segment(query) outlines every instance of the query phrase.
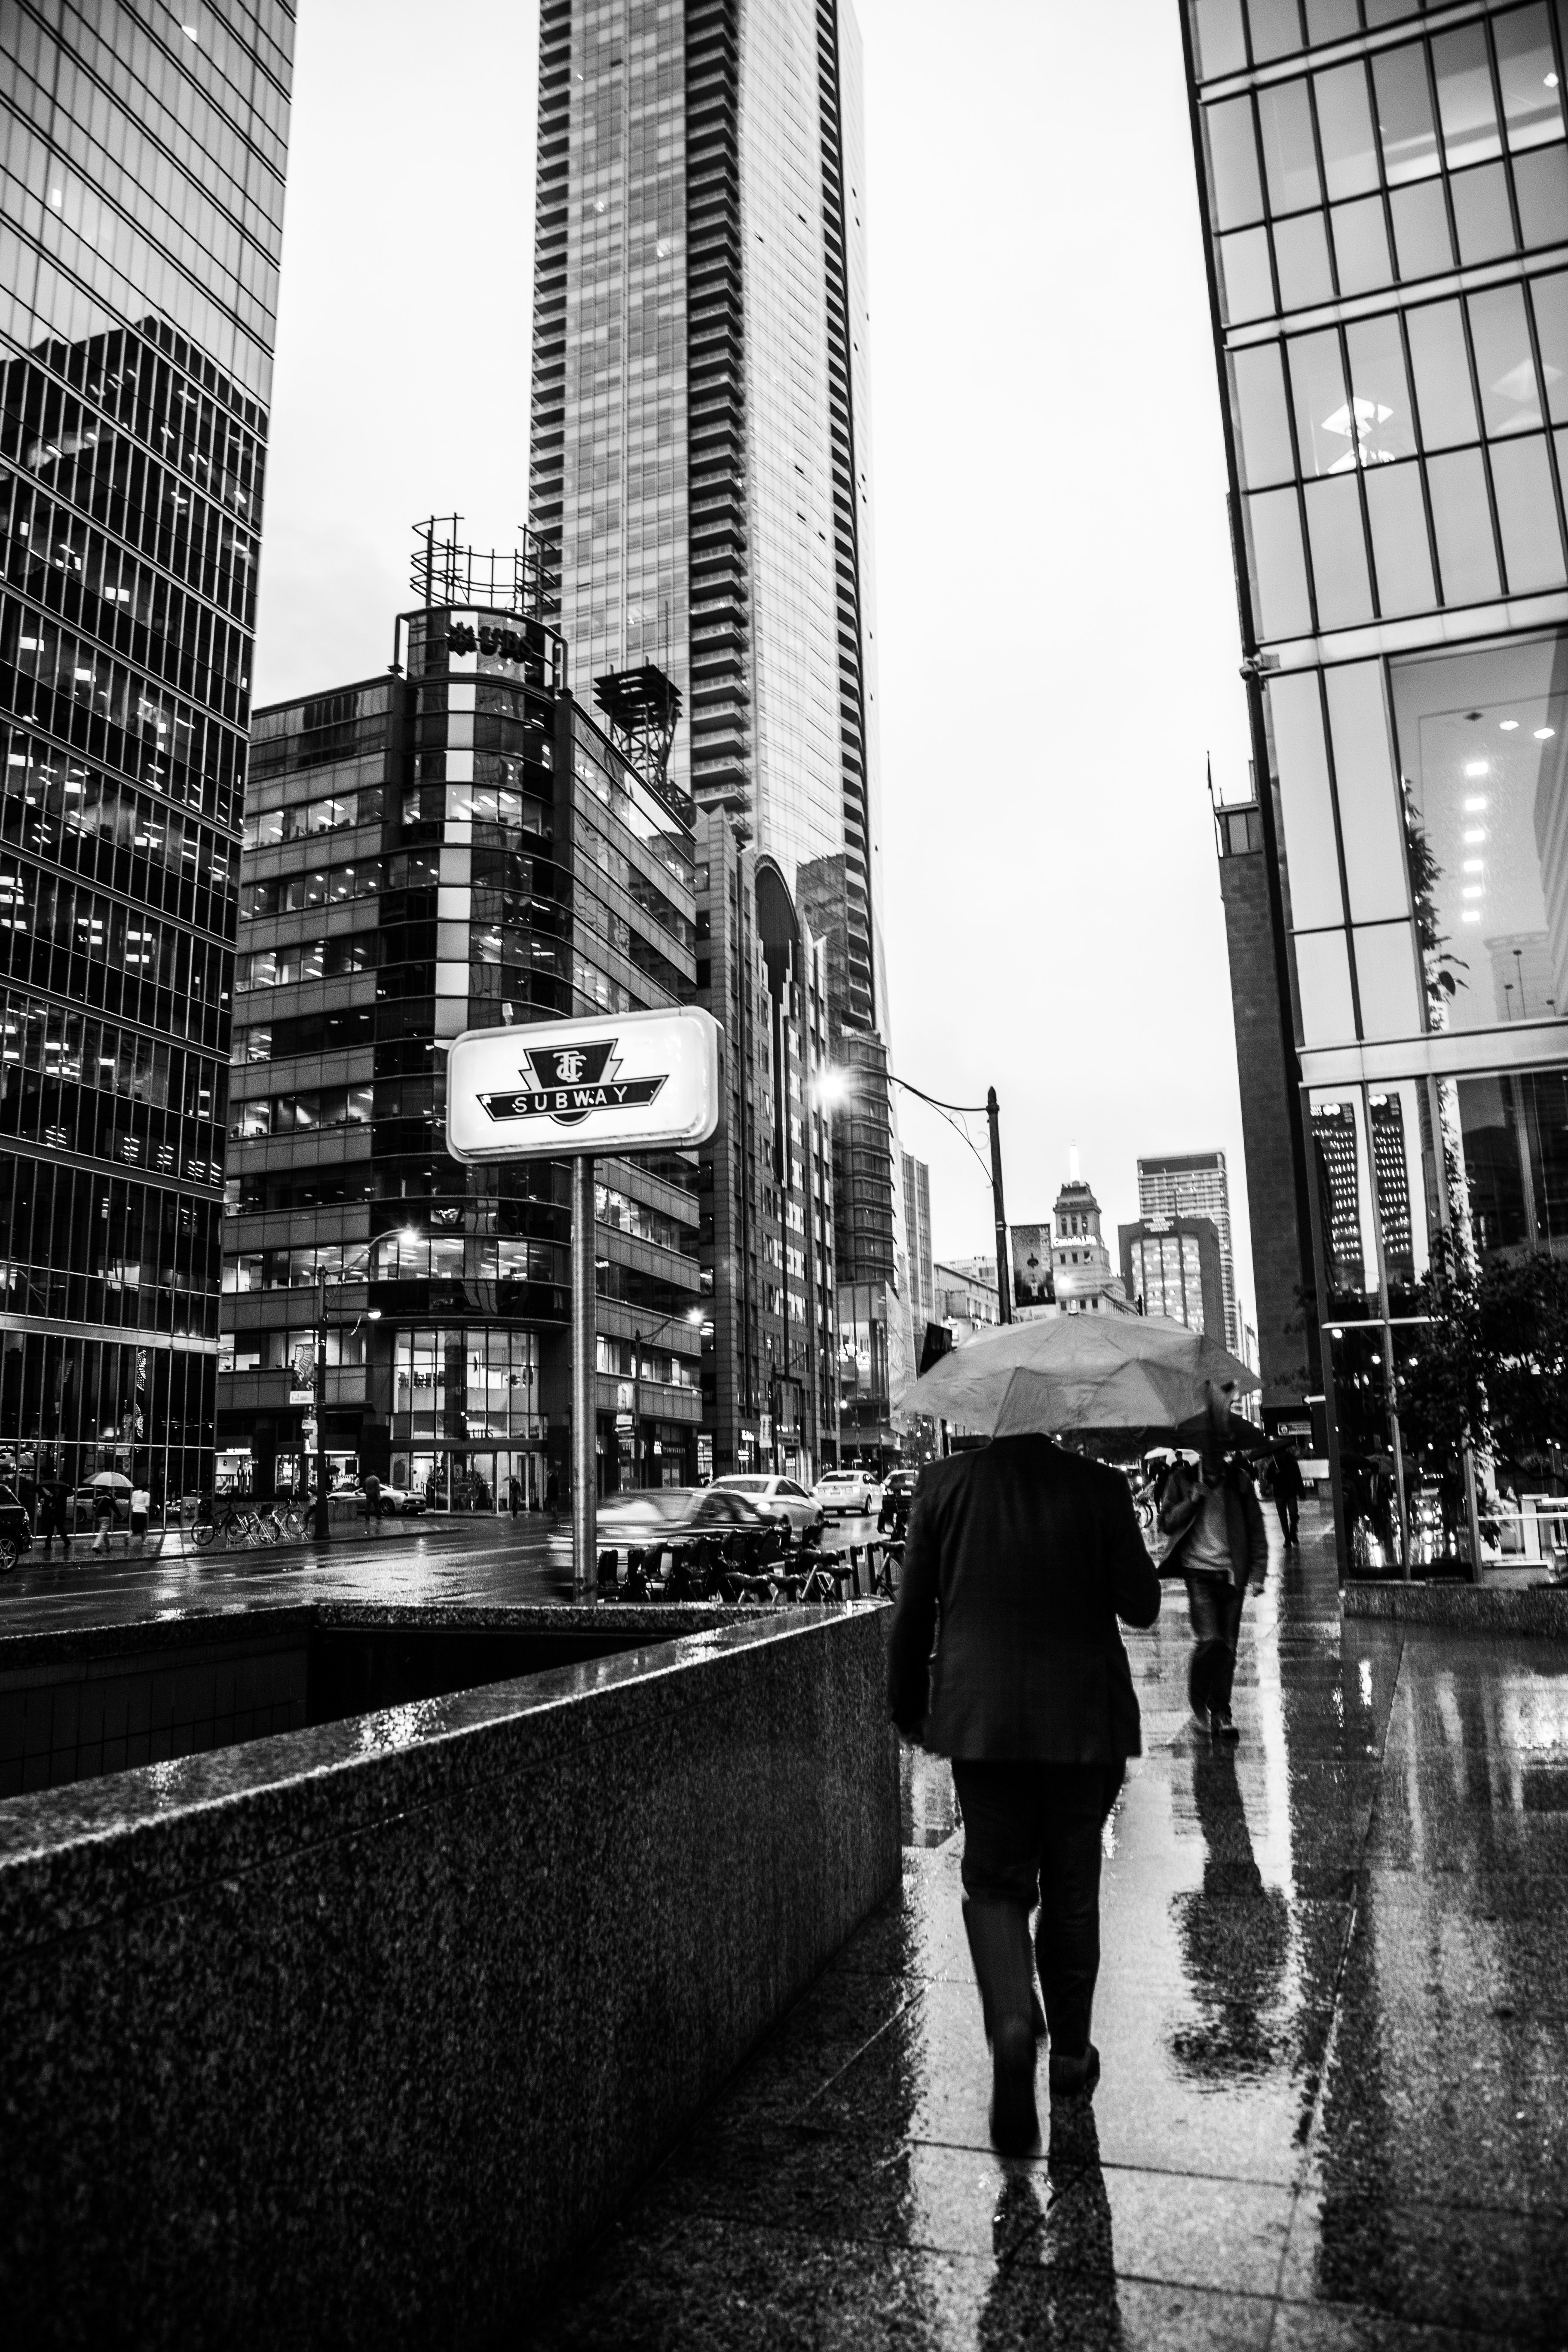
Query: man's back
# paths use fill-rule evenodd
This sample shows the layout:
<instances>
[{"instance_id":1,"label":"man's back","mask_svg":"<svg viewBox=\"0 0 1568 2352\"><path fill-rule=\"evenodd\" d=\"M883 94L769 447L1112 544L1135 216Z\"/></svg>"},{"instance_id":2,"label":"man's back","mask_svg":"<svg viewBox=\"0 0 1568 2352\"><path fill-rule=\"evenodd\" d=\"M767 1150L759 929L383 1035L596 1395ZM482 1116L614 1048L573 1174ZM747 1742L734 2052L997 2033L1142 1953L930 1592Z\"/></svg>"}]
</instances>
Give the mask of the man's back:
<instances>
[{"instance_id":1,"label":"man's back","mask_svg":"<svg viewBox=\"0 0 1568 2352\"><path fill-rule=\"evenodd\" d=\"M1125 1481L1119 1473L1064 1451L1042 1435L1013 1436L928 1467L916 1488L892 1641L891 1678L894 1717L907 1728L922 1720L926 1745L952 1758L1115 1763L1140 1750L1138 1708L1116 1619L1148 1626L1159 1613L1160 1583L1144 1549ZM939 1616L940 1623L927 1699L927 1664Z\"/></svg>"}]
</instances>

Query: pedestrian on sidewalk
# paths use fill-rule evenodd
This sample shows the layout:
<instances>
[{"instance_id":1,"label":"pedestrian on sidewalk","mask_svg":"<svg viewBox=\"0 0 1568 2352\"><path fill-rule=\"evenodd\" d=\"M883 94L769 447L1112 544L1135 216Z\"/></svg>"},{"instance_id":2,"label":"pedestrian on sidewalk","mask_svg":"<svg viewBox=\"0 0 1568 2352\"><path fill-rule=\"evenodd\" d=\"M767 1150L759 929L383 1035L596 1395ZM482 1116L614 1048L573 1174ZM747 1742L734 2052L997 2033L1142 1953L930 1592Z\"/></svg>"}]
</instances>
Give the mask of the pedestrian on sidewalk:
<instances>
[{"instance_id":1,"label":"pedestrian on sidewalk","mask_svg":"<svg viewBox=\"0 0 1568 2352\"><path fill-rule=\"evenodd\" d=\"M138 1484L132 1487L130 1504L130 1528L131 1539L139 1554L144 1552L151 1511L151 1494L145 1484Z\"/></svg>"},{"instance_id":2,"label":"pedestrian on sidewalk","mask_svg":"<svg viewBox=\"0 0 1568 2352\"><path fill-rule=\"evenodd\" d=\"M1189 1667L1189 1700L1194 1717L1215 1736L1232 1742L1240 1738L1231 1713L1234 1670L1243 1609L1248 1585L1261 1592L1267 1567L1267 1539L1261 1509L1241 1455L1230 1444L1232 1382L1210 1383L1208 1420L1199 1467L1194 1474L1179 1464L1164 1485L1160 1507L1160 1526L1171 1541L1160 1570L1163 1577L1179 1574L1185 1580L1194 1645Z\"/></svg>"},{"instance_id":3,"label":"pedestrian on sidewalk","mask_svg":"<svg viewBox=\"0 0 1568 2352\"><path fill-rule=\"evenodd\" d=\"M1286 1547L1299 1549L1299 1508L1305 1489L1301 1471L1292 1444L1286 1440L1276 1456L1273 1470L1273 1495Z\"/></svg>"},{"instance_id":4,"label":"pedestrian on sidewalk","mask_svg":"<svg viewBox=\"0 0 1568 2352\"><path fill-rule=\"evenodd\" d=\"M1102 1825L1121 1785L1127 1758L1141 1752L1140 1712L1116 1620L1147 1628L1158 1615L1161 1591L1121 1475L1029 1433L926 1465L916 1487L890 1642L890 1711L903 1735L950 1759L964 1828L963 1913L993 2061L992 2141L1004 2154L1025 2154L1038 2139L1034 2063L1042 2022L1034 1993L1037 1960L1053 2095L1093 2091L1100 2063L1089 2032L1100 1957L1099 1888ZM1028 1916L1037 1900L1039 1908L1032 1961Z\"/></svg>"}]
</instances>

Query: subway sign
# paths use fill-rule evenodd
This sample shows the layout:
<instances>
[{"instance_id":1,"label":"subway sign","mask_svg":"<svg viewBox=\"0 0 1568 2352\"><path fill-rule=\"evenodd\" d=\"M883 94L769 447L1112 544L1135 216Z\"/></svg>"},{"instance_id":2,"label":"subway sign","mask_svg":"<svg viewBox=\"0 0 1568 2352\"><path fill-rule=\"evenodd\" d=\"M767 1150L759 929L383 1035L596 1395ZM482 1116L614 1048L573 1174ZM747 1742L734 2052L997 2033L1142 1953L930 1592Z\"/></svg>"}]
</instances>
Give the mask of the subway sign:
<instances>
[{"instance_id":1,"label":"subway sign","mask_svg":"<svg viewBox=\"0 0 1568 2352\"><path fill-rule=\"evenodd\" d=\"M449 1155L465 1163L692 1146L706 1140L716 1129L720 1102L718 1027L707 1012L687 1007L617 1016L466 1031L452 1043L447 1068L447 1137Z\"/></svg>"}]
</instances>

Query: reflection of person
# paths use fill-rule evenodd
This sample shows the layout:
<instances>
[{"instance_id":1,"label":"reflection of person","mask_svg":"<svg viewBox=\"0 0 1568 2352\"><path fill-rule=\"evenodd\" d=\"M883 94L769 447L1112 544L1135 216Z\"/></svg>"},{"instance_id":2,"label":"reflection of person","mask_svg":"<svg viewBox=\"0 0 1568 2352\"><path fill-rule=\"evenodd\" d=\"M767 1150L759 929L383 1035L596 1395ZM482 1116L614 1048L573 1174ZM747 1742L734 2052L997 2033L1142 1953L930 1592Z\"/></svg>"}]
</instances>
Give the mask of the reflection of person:
<instances>
[{"instance_id":1,"label":"reflection of person","mask_svg":"<svg viewBox=\"0 0 1568 2352\"><path fill-rule=\"evenodd\" d=\"M1138 1706L1116 1619L1146 1627L1157 1617L1161 1592L1121 1473L1060 1449L1044 1435L1018 1434L926 1466L917 1485L890 1642L890 1709L901 1732L950 1759L964 1824L964 1916L994 2063L992 2139L1004 2153L1022 2153L1035 2144L1036 2019L1028 1919L1038 1896L1036 1951L1049 2035L1051 2092L1092 2091L1100 2068L1089 2031L1099 1962L1099 1883L1102 1823L1141 1740Z\"/></svg>"},{"instance_id":2,"label":"reflection of person","mask_svg":"<svg viewBox=\"0 0 1568 2352\"><path fill-rule=\"evenodd\" d=\"M367 1524L373 1520L379 1526L382 1514L382 1491L379 1477L372 1472L364 1479Z\"/></svg>"},{"instance_id":3,"label":"reflection of person","mask_svg":"<svg viewBox=\"0 0 1568 2352\"><path fill-rule=\"evenodd\" d=\"M1181 2025L1173 2036L1173 2053L1186 2074L1210 2084L1240 2074L1251 2080L1276 2061L1284 2023L1277 2008L1289 1954L1290 1927L1286 1898L1278 1887L1267 1887L1256 1860L1231 1749L1218 1742L1196 1742L1192 1758L1194 1806L1205 1847L1202 1886L1178 1895L1174 1903L1183 1962L1198 2012L1198 2022Z\"/></svg>"},{"instance_id":4,"label":"reflection of person","mask_svg":"<svg viewBox=\"0 0 1568 2352\"><path fill-rule=\"evenodd\" d=\"M1209 1383L1209 1416L1198 1473L1173 1471L1162 1497L1159 1524L1172 1540L1161 1572L1183 1575L1186 1582L1194 1647L1189 1669L1189 1698L1194 1715L1215 1735L1232 1741L1240 1737L1231 1716L1232 1685L1241 1618L1248 1581L1261 1591L1267 1565L1267 1541L1261 1510L1240 1456L1225 1449L1229 1428L1231 1383Z\"/></svg>"},{"instance_id":5,"label":"reflection of person","mask_svg":"<svg viewBox=\"0 0 1568 2352\"><path fill-rule=\"evenodd\" d=\"M1049 2201L1042 2201L1038 2175L1020 2167L1005 2173L992 2223L995 2268L976 2323L978 2352L1014 2352L1024 2344L1050 2352L1075 2352L1086 2345L1110 2348L1121 2343L1110 2209L1102 2169L1093 2108L1088 2101L1073 2100L1052 2108L1048 2148Z\"/></svg>"},{"instance_id":6,"label":"reflection of person","mask_svg":"<svg viewBox=\"0 0 1568 2352\"><path fill-rule=\"evenodd\" d=\"M1287 1441L1279 1449L1273 1465L1273 1495L1286 1547L1299 1548L1299 1507L1304 1490L1304 1482L1293 1446Z\"/></svg>"},{"instance_id":7,"label":"reflection of person","mask_svg":"<svg viewBox=\"0 0 1568 2352\"><path fill-rule=\"evenodd\" d=\"M510 1516L515 1526L521 1506L521 1486L518 1477L513 1474L509 1479L509 1501Z\"/></svg>"},{"instance_id":8,"label":"reflection of person","mask_svg":"<svg viewBox=\"0 0 1568 2352\"><path fill-rule=\"evenodd\" d=\"M92 1507L93 1538L91 1549L94 1553L105 1552L115 1522L115 1507L111 1490L106 1486L97 1486L94 1490Z\"/></svg>"},{"instance_id":9,"label":"reflection of person","mask_svg":"<svg viewBox=\"0 0 1568 2352\"><path fill-rule=\"evenodd\" d=\"M52 1544L57 1534L60 1539L62 1559L68 1559L70 1546L68 1510L69 1502L68 1490L58 1473L50 1473L44 1479L40 1493L40 1518L39 1525L44 1558L52 1557Z\"/></svg>"}]
</instances>

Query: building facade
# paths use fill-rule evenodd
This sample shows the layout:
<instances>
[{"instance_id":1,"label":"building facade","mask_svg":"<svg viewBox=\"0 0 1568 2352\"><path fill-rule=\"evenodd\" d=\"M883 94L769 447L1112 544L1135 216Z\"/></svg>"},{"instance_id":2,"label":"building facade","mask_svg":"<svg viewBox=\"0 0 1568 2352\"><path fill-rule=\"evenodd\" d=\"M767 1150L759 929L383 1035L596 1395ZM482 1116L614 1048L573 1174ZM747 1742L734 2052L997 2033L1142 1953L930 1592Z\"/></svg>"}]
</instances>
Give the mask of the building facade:
<instances>
[{"instance_id":1,"label":"building facade","mask_svg":"<svg viewBox=\"0 0 1568 2352\"><path fill-rule=\"evenodd\" d=\"M1219 1239L1225 1304L1224 1328L1215 1334L1232 1352L1240 1355L1240 1324L1232 1244L1228 1181L1225 1152L1214 1151L1138 1159L1139 1219L1158 1215L1202 1217L1212 1223Z\"/></svg>"},{"instance_id":2,"label":"building facade","mask_svg":"<svg viewBox=\"0 0 1568 2352\"><path fill-rule=\"evenodd\" d=\"M1120 1274L1115 1272L1102 1234L1100 1207L1089 1186L1078 1172L1075 1150L1073 1172L1060 1189L1053 1205L1051 1227L1051 1286L1058 1314L1130 1312L1130 1306Z\"/></svg>"},{"instance_id":3,"label":"building facade","mask_svg":"<svg viewBox=\"0 0 1568 2352\"><path fill-rule=\"evenodd\" d=\"M698 1155L699 1251L704 1297L701 1475L774 1469L809 1485L836 1453L837 1302L830 1122L821 1098L821 1075L827 1063L825 954L799 918L778 862L744 848L723 811L705 810L696 815L697 1002L714 1015L725 1042L719 1128Z\"/></svg>"},{"instance_id":4,"label":"building facade","mask_svg":"<svg viewBox=\"0 0 1568 2352\"><path fill-rule=\"evenodd\" d=\"M1264 836L1293 1019L1342 1559L1376 1570L1489 1556L1507 1515L1496 1494L1550 1486L1557 1434L1510 1399L1505 1361L1460 1346L1501 1297L1517 1331L1543 1311L1554 1258L1568 1245L1568 593L1561 431L1568 422L1568 174L1562 11L1545 5L1309 7L1201 0L1187 16L1188 55L1237 535L1238 599Z\"/></svg>"},{"instance_id":5,"label":"building facade","mask_svg":"<svg viewBox=\"0 0 1568 2352\"><path fill-rule=\"evenodd\" d=\"M933 1260L934 1320L947 1328L957 1346L998 1324L1000 1319L994 1261L985 1257L946 1262Z\"/></svg>"},{"instance_id":6,"label":"building facade","mask_svg":"<svg viewBox=\"0 0 1568 2352\"><path fill-rule=\"evenodd\" d=\"M1247 1189L1262 1420L1266 1428L1300 1433L1310 1400L1321 1400L1322 1387L1308 1186L1308 1162L1278 867L1268 853L1256 791L1248 800L1217 805L1215 810L1222 898L1225 910ZM1223 1318L1211 1328L1223 1333Z\"/></svg>"},{"instance_id":7,"label":"building facade","mask_svg":"<svg viewBox=\"0 0 1568 2352\"><path fill-rule=\"evenodd\" d=\"M0 465L0 730L6 738L0 831L5 1052L0 1085L0 1473L8 1482L119 1471L170 1500L211 1484L217 1364L225 1121L255 596L287 144L294 11L287 0L260 0L231 16L8 6L0 14L0 120L4 124Z\"/></svg>"},{"instance_id":8,"label":"building facade","mask_svg":"<svg viewBox=\"0 0 1568 2352\"><path fill-rule=\"evenodd\" d=\"M929 1165L902 1151L900 1156L905 1229L908 1252L910 1321L918 1352L923 1342L925 1326L932 1319L933 1292Z\"/></svg>"},{"instance_id":9,"label":"building facade","mask_svg":"<svg viewBox=\"0 0 1568 2352\"><path fill-rule=\"evenodd\" d=\"M879 804L859 43L849 0L542 0L530 520L559 584L551 609L591 675L655 662L679 688L688 721L672 756L673 784L738 825L742 844L774 858L805 928L826 950L829 1055L847 1079L834 1109L835 1227L842 1319L888 1335L875 1425L890 1430L890 1400L912 1376L898 1143L887 1069L889 1034L880 921Z\"/></svg>"},{"instance_id":10,"label":"building facade","mask_svg":"<svg viewBox=\"0 0 1568 2352\"><path fill-rule=\"evenodd\" d=\"M1224 1334L1225 1307L1220 1248L1216 1229L1208 1218L1156 1215L1117 1229L1124 1295L1139 1312L1181 1323L1198 1333Z\"/></svg>"},{"instance_id":11,"label":"building facade","mask_svg":"<svg viewBox=\"0 0 1568 2352\"><path fill-rule=\"evenodd\" d=\"M689 811L638 770L567 690L563 641L542 621L538 568L525 557L506 587L451 550L419 579L434 601L398 623L396 664L384 677L257 713L246 839L231 1110L221 1433L230 1470L265 1491L307 1468L310 1349L324 1303L328 1335L327 1444L336 1476L376 1475L449 1510L503 1508L514 1479L528 1503L566 1487L569 1455L569 1175L565 1161L462 1168L444 1150L445 1052L462 1029L600 1012L606 1017L691 998L696 983L697 881ZM671 1152L596 1163L598 1458L602 1490L697 1476L703 1318L696 1156Z\"/></svg>"}]
</instances>

